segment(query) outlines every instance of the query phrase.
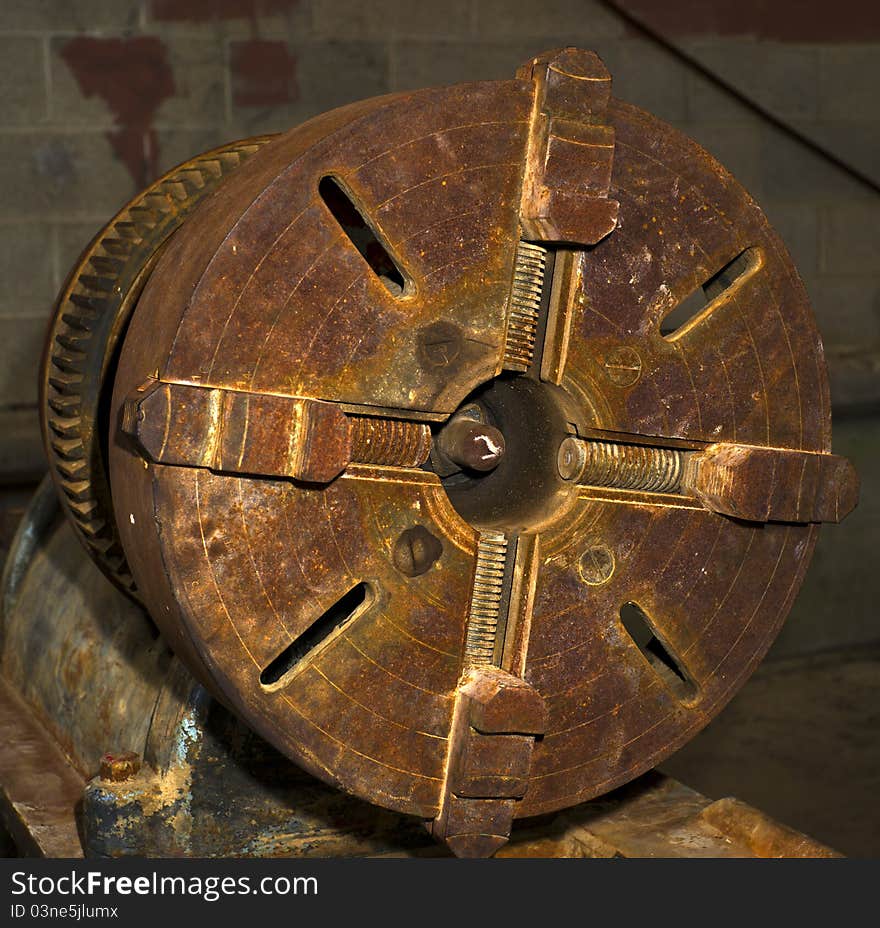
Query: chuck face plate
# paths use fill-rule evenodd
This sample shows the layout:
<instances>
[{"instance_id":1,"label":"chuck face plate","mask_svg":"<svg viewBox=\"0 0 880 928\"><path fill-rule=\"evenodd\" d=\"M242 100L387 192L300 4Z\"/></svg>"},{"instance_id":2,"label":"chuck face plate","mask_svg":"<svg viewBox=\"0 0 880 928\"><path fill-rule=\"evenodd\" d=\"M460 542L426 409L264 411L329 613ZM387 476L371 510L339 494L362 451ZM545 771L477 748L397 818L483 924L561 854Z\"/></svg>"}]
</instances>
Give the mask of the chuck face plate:
<instances>
[{"instance_id":1,"label":"chuck face plate","mask_svg":"<svg viewBox=\"0 0 880 928\"><path fill-rule=\"evenodd\" d=\"M489 855L505 841L515 818L556 811L613 789L655 765L705 726L746 680L773 641L803 579L821 521L838 521L856 504L857 480L849 462L830 453L830 406L821 343L802 284L781 241L737 181L695 143L649 114L610 97L610 78L595 54L564 48L528 61L513 80L459 85L367 100L323 115L265 144L194 211L156 260L125 333L108 419L110 483L117 530L140 595L171 644L204 682L272 744L318 776L374 803L422 818L459 855Z\"/></svg>"}]
</instances>

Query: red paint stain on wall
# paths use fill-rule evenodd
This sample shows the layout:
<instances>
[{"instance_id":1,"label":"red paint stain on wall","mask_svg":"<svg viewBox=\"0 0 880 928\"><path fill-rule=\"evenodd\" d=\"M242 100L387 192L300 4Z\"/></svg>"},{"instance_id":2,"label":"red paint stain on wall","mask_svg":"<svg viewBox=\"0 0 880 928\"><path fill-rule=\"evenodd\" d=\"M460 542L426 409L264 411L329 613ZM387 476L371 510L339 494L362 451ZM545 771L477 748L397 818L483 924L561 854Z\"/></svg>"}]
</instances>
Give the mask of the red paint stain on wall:
<instances>
[{"instance_id":1,"label":"red paint stain on wall","mask_svg":"<svg viewBox=\"0 0 880 928\"><path fill-rule=\"evenodd\" d=\"M107 133L115 154L126 166L138 187L143 187L158 175L159 138L151 123L161 103L175 93L175 84L164 44L156 37L100 38L83 36L71 39L61 48L61 55L75 77L85 97L99 96L114 115L118 129Z\"/></svg>"},{"instance_id":2,"label":"red paint stain on wall","mask_svg":"<svg viewBox=\"0 0 880 928\"><path fill-rule=\"evenodd\" d=\"M246 19L256 20L260 16L265 16L289 11L298 5L299 0L151 0L149 11L153 18L160 21L210 22L215 20Z\"/></svg>"},{"instance_id":3,"label":"red paint stain on wall","mask_svg":"<svg viewBox=\"0 0 880 928\"><path fill-rule=\"evenodd\" d=\"M296 78L296 61L283 41L259 40L255 39L230 43L230 72L233 103L238 106L267 106L283 104L295 101L299 96Z\"/></svg>"},{"instance_id":4,"label":"red paint stain on wall","mask_svg":"<svg viewBox=\"0 0 880 928\"><path fill-rule=\"evenodd\" d=\"M798 42L863 42L880 39L880 3L874 0L800 0L677 0L612 0L612 4L635 15L647 25L669 36L752 36L765 40Z\"/></svg>"}]
</instances>

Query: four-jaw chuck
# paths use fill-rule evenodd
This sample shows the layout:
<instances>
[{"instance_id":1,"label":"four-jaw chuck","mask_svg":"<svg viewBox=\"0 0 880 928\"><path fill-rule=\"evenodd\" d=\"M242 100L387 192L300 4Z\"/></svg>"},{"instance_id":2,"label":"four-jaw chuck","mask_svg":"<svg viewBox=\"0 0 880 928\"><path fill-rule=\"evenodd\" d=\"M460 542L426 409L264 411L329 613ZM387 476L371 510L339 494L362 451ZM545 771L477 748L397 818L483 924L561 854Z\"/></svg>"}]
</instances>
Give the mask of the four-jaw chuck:
<instances>
[{"instance_id":1,"label":"four-jaw chuck","mask_svg":"<svg viewBox=\"0 0 880 928\"><path fill-rule=\"evenodd\" d=\"M313 774L375 804L418 817L460 856L488 856L507 840L514 819L559 810L621 786L663 760L715 716L754 670L776 636L805 574L822 521L840 521L855 505L859 485L850 462L831 453L830 403L821 343L802 284L781 241L744 189L699 146L652 115L610 97L610 78L596 54L568 48L537 56L506 81L466 84L370 99L324 114L283 135L226 146L173 170L126 207L91 244L61 295L44 366L44 431L53 477L75 529L103 570L140 601L194 675L266 740Z\"/></svg>"}]
</instances>

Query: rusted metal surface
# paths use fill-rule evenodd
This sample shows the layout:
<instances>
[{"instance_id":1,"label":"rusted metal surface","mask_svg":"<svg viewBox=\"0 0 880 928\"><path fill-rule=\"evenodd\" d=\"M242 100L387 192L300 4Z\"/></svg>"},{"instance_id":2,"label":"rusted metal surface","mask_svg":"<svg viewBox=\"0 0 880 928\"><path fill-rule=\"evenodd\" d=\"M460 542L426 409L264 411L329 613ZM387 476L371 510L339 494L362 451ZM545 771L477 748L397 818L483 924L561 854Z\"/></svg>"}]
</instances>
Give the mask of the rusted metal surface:
<instances>
[{"instance_id":1,"label":"rusted metal surface","mask_svg":"<svg viewBox=\"0 0 880 928\"><path fill-rule=\"evenodd\" d=\"M734 841L745 844L757 858L838 858L844 856L833 849L775 821L761 811L735 798L728 797L709 804L700 814L700 819L714 827Z\"/></svg>"},{"instance_id":2,"label":"rusted metal surface","mask_svg":"<svg viewBox=\"0 0 880 928\"><path fill-rule=\"evenodd\" d=\"M528 789L532 753L536 737L543 735L547 727L547 709L540 695L523 680L491 665L491 649L483 662L476 657L459 684L450 735L450 750L440 811L431 826L431 833L440 840L444 840L457 856L489 857L506 842L510 834L516 806Z\"/></svg>"},{"instance_id":3,"label":"rusted metal surface","mask_svg":"<svg viewBox=\"0 0 880 928\"><path fill-rule=\"evenodd\" d=\"M0 821L12 834L19 855L64 858L83 857L80 820L88 856L408 856L436 856L440 851L411 819L378 810L328 787L297 771L217 706L197 699L176 715L177 726L154 733L168 755L161 771L127 765L123 776L107 770L87 785L12 689L0 679ZM525 822L499 852L499 857L840 857L838 853L733 798L713 802L669 778L651 773L616 794L572 809L542 823ZM77 818L84 794L86 806Z\"/></svg>"},{"instance_id":4,"label":"rusted metal surface","mask_svg":"<svg viewBox=\"0 0 880 928\"><path fill-rule=\"evenodd\" d=\"M417 821L376 808L321 783L295 767L209 697L179 666L160 697L143 768L121 780L99 775L88 783L83 796L83 830L86 855L104 857L144 856L265 857L356 856L419 851L432 843Z\"/></svg>"},{"instance_id":5,"label":"rusted metal surface","mask_svg":"<svg viewBox=\"0 0 880 928\"><path fill-rule=\"evenodd\" d=\"M698 451L605 441L583 440L570 435L560 445L557 466L562 477L589 486L681 494L695 498L709 511L755 522L839 522L855 508L858 500L859 480L852 463L838 455L728 443L712 444Z\"/></svg>"},{"instance_id":6,"label":"rusted metal surface","mask_svg":"<svg viewBox=\"0 0 880 928\"><path fill-rule=\"evenodd\" d=\"M432 446L429 426L416 422L347 415L337 404L271 395L153 382L142 387L123 411L122 431L136 439L146 456L155 463L202 467L217 472L293 478L308 482L329 483L353 463L382 464L403 467L418 467L426 462Z\"/></svg>"},{"instance_id":7,"label":"rusted metal surface","mask_svg":"<svg viewBox=\"0 0 880 928\"><path fill-rule=\"evenodd\" d=\"M130 764L133 758L115 758L126 770L105 770L88 784L74 771L56 745L9 686L0 679L0 822L14 838L18 855L64 858L145 856L426 857L444 853L413 820L381 810L343 794L299 772L223 710L185 685L193 697L174 712L165 712L152 737L166 756L159 770ZM838 853L735 799L713 802L672 779L651 772L622 790L543 821L523 823L498 852L499 857L840 857Z\"/></svg>"},{"instance_id":8,"label":"rusted metal surface","mask_svg":"<svg viewBox=\"0 0 880 928\"><path fill-rule=\"evenodd\" d=\"M684 858L817 858L840 857L839 853L808 837L774 821L762 813L734 799L711 800L670 777L651 771L629 785L603 798L581 805L530 828L527 824L497 853L497 857ZM760 838L756 840L756 821L761 823Z\"/></svg>"},{"instance_id":9,"label":"rusted metal surface","mask_svg":"<svg viewBox=\"0 0 880 928\"><path fill-rule=\"evenodd\" d=\"M685 483L706 508L719 513L753 521L818 522L839 522L855 508L858 498L859 480L851 462L837 455L755 447L738 444L717 444L692 457Z\"/></svg>"},{"instance_id":10,"label":"rusted metal surface","mask_svg":"<svg viewBox=\"0 0 880 928\"><path fill-rule=\"evenodd\" d=\"M696 144L648 114L610 97L610 78L594 54L566 48L528 61L514 79L389 96L336 109L267 144L204 201L151 266L124 340L106 427L117 534L145 603L174 649L198 677L275 747L320 778L379 805L418 817L460 854L491 854L503 844L515 819L562 810L614 789L651 768L705 725L747 679L775 637L803 578L821 520L837 521L856 503L857 481L849 463L830 454L830 410L822 348L803 288L782 244L744 189ZM493 724L478 723L482 692L499 684Z\"/></svg>"},{"instance_id":11,"label":"rusted metal surface","mask_svg":"<svg viewBox=\"0 0 880 928\"><path fill-rule=\"evenodd\" d=\"M619 204L608 196L614 156L614 128L605 123L611 92L611 77L596 54L568 48L540 55L522 67L516 75L534 84L534 100L528 148L525 158L520 217L525 240L593 245L612 231L616 225Z\"/></svg>"},{"instance_id":12,"label":"rusted metal surface","mask_svg":"<svg viewBox=\"0 0 880 928\"><path fill-rule=\"evenodd\" d=\"M51 481L46 476L22 520L7 561L0 589L0 675L13 687L77 771L86 778L97 774L103 754L109 750L143 752L160 688L173 657L151 621L137 604L106 581L74 537L74 529L63 516Z\"/></svg>"},{"instance_id":13,"label":"rusted metal surface","mask_svg":"<svg viewBox=\"0 0 880 928\"><path fill-rule=\"evenodd\" d=\"M434 856L451 853L433 841L416 819L378 809L307 776L215 702L176 659L154 667L144 662L142 628L150 624L135 603L108 585L76 540L71 527L58 519L58 506L47 482L27 512L4 579L3 602L12 610L64 601L67 610L49 612L59 629L57 637L45 637L51 627L32 621L32 639L17 635L3 642L9 666L9 650L22 648L33 657L28 640L52 652L67 638L87 642L98 657L89 665L78 663L78 677L61 676L54 687L30 688L29 703L22 699L21 681L14 687L0 678L0 830L11 829L17 845L6 852L42 856ZM623 790L553 817L513 824L510 842L500 848L499 857L678 856L836 856L833 852L735 800L712 802L670 779L651 773ZM459 691L462 734L449 783L462 798L450 794L449 814L467 814L469 794L494 793L498 805L526 788L531 737L505 734L507 728L539 734L547 724L544 703L522 680L486 663L470 670ZM452 836L457 851L489 851L503 842L505 834L479 841ZM51 571L41 554L49 547L57 581L41 602L33 591L46 593ZM45 665L37 663L33 675L49 680ZM106 620L114 610L125 618L121 623ZM137 743L138 752L118 747Z\"/></svg>"},{"instance_id":14,"label":"rusted metal surface","mask_svg":"<svg viewBox=\"0 0 880 928\"><path fill-rule=\"evenodd\" d=\"M11 835L18 855L32 857L54 857L75 858L84 856L73 811L83 796L84 780L70 765L62 752L12 687L0 676L0 823Z\"/></svg>"}]
</instances>

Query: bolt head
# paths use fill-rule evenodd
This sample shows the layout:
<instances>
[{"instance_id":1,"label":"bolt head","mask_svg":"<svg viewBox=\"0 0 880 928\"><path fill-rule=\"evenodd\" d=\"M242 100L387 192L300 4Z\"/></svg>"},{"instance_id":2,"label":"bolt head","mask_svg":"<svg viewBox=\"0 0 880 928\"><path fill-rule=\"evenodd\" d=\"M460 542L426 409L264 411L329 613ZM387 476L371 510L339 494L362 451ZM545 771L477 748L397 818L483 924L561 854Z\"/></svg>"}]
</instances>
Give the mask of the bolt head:
<instances>
[{"instance_id":1,"label":"bolt head","mask_svg":"<svg viewBox=\"0 0 880 928\"><path fill-rule=\"evenodd\" d=\"M100 763L100 779L118 782L127 780L135 776L141 768L141 756L134 752L127 751L106 753L102 757Z\"/></svg>"},{"instance_id":2,"label":"bolt head","mask_svg":"<svg viewBox=\"0 0 880 928\"><path fill-rule=\"evenodd\" d=\"M557 456L557 466L559 474L563 479L568 481L578 479L583 472L586 461L586 452L584 442L574 436L568 436L560 444Z\"/></svg>"}]
</instances>

